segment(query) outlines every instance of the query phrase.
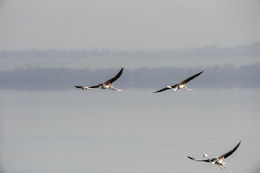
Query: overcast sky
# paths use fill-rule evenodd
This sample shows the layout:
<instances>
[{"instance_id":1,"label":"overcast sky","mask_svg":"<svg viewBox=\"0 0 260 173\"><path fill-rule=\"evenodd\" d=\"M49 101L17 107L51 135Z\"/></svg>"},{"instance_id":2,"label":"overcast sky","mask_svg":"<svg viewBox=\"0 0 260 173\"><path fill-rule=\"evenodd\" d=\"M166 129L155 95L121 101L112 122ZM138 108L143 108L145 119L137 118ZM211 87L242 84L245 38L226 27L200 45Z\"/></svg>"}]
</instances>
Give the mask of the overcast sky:
<instances>
[{"instance_id":1,"label":"overcast sky","mask_svg":"<svg viewBox=\"0 0 260 173\"><path fill-rule=\"evenodd\" d=\"M198 0L194 1L184 0L133 0L129 1L119 0L46 0L1 0L0 7L0 50L7 50L40 49L40 50L53 49L105 48L115 50L129 50L144 49L148 50L169 49L185 49L210 45L227 46L236 46L251 43L260 40L260 0Z\"/></svg>"}]
</instances>

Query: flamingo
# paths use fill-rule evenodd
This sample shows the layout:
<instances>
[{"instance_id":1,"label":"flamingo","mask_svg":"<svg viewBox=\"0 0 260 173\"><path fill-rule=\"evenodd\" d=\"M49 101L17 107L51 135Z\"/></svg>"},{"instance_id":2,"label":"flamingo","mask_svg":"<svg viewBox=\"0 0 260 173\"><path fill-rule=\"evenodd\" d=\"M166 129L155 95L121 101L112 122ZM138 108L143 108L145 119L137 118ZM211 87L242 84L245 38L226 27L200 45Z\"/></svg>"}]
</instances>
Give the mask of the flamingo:
<instances>
[{"instance_id":1,"label":"flamingo","mask_svg":"<svg viewBox=\"0 0 260 173\"><path fill-rule=\"evenodd\" d=\"M201 162L206 162L217 165L218 166L222 169L226 168L227 169L225 165L226 163L222 160L225 159L231 155L232 153L236 151L239 146L241 142L241 140L233 149L225 153L218 157L210 158L209 157L207 154L203 154L203 157L207 158L203 160L196 159L192 157L188 156L187 156L189 159Z\"/></svg>"},{"instance_id":2,"label":"flamingo","mask_svg":"<svg viewBox=\"0 0 260 173\"><path fill-rule=\"evenodd\" d=\"M180 89L193 90L189 88L186 86L186 82L187 83L193 79L198 76L202 73L204 72L202 71L186 79L181 82L171 86L172 85L167 85L166 87L159 90L152 92L154 93L158 93L166 90L171 89L174 91L178 90L176 89Z\"/></svg>"},{"instance_id":3,"label":"flamingo","mask_svg":"<svg viewBox=\"0 0 260 173\"><path fill-rule=\"evenodd\" d=\"M98 88L103 89L110 89L112 90L121 92L124 91L124 90L116 88L112 86L112 83L118 79L121 75L124 69L125 68L121 68L120 70L115 76L108 80L100 84L92 86L77 86L77 85L74 87L79 88L83 90L96 89Z\"/></svg>"}]
</instances>

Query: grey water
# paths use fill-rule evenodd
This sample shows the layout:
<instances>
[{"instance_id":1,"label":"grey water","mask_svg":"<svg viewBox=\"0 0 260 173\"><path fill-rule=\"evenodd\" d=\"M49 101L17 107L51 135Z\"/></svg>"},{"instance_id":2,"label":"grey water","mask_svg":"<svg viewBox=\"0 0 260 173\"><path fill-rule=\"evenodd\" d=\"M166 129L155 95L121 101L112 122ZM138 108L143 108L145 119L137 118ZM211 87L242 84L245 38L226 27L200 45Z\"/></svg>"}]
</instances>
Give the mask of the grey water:
<instances>
[{"instance_id":1,"label":"grey water","mask_svg":"<svg viewBox=\"0 0 260 173\"><path fill-rule=\"evenodd\" d=\"M1 90L0 91L0 172L15 173L119 173L191 173L208 172L217 173L222 172L217 166L204 163L195 162L187 158L188 155L198 158L202 158L202 154L206 153L211 157L218 156L230 150L241 140L241 144L237 151L226 160L228 168L234 173L250 172L254 173L259 172L260 160L259 156L260 136L260 105L260 89L196 89L191 92L187 91L167 92L154 95L150 89L143 90L131 89L122 93L110 91L83 91L79 90L47 91Z\"/></svg>"}]
</instances>

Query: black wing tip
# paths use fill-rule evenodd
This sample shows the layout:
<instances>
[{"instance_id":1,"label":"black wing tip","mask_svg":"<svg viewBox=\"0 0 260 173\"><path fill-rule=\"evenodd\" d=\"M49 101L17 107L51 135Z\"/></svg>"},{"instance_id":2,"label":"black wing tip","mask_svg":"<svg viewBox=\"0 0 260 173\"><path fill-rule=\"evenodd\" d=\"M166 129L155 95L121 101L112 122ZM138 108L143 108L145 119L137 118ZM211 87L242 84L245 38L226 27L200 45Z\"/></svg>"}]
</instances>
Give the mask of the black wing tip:
<instances>
[{"instance_id":1,"label":"black wing tip","mask_svg":"<svg viewBox=\"0 0 260 173\"><path fill-rule=\"evenodd\" d=\"M119 72L120 73L122 73L124 69L124 67L122 67Z\"/></svg>"},{"instance_id":2,"label":"black wing tip","mask_svg":"<svg viewBox=\"0 0 260 173\"><path fill-rule=\"evenodd\" d=\"M161 91L159 91L154 91L151 93L157 93Z\"/></svg>"},{"instance_id":3,"label":"black wing tip","mask_svg":"<svg viewBox=\"0 0 260 173\"><path fill-rule=\"evenodd\" d=\"M124 67L121 68L119 73L122 73L124 69Z\"/></svg>"},{"instance_id":4,"label":"black wing tip","mask_svg":"<svg viewBox=\"0 0 260 173\"><path fill-rule=\"evenodd\" d=\"M241 142L241 139L238 144L234 147L231 154L230 155L234 152L236 151L234 150L238 150L236 149L240 146Z\"/></svg>"},{"instance_id":5,"label":"black wing tip","mask_svg":"<svg viewBox=\"0 0 260 173\"><path fill-rule=\"evenodd\" d=\"M162 89L155 91L152 93L157 93L162 92L166 90L168 90L168 88L162 88Z\"/></svg>"},{"instance_id":6,"label":"black wing tip","mask_svg":"<svg viewBox=\"0 0 260 173\"><path fill-rule=\"evenodd\" d=\"M241 143L241 139L239 142L233 149L226 153L220 156L220 158L226 158L233 154L237 149Z\"/></svg>"},{"instance_id":7,"label":"black wing tip","mask_svg":"<svg viewBox=\"0 0 260 173\"><path fill-rule=\"evenodd\" d=\"M194 75L197 76L201 75L204 71L203 70L198 73Z\"/></svg>"},{"instance_id":8,"label":"black wing tip","mask_svg":"<svg viewBox=\"0 0 260 173\"><path fill-rule=\"evenodd\" d=\"M118 72L114 78L115 78L116 81L121 75L123 73L124 67L122 67L119 72Z\"/></svg>"},{"instance_id":9,"label":"black wing tip","mask_svg":"<svg viewBox=\"0 0 260 173\"><path fill-rule=\"evenodd\" d=\"M82 86L80 86L74 85L75 88L82 88Z\"/></svg>"},{"instance_id":10,"label":"black wing tip","mask_svg":"<svg viewBox=\"0 0 260 173\"><path fill-rule=\"evenodd\" d=\"M192 75L196 77L200 75L204 72L203 70L201 71L198 73L197 73L194 75Z\"/></svg>"},{"instance_id":11,"label":"black wing tip","mask_svg":"<svg viewBox=\"0 0 260 173\"><path fill-rule=\"evenodd\" d=\"M192 159L190 160L195 160L193 157L187 156L187 158Z\"/></svg>"},{"instance_id":12,"label":"black wing tip","mask_svg":"<svg viewBox=\"0 0 260 173\"><path fill-rule=\"evenodd\" d=\"M119 75L121 75L124 69L124 67L122 67L118 73L117 75L121 74Z\"/></svg>"},{"instance_id":13,"label":"black wing tip","mask_svg":"<svg viewBox=\"0 0 260 173\"><path fill-rule=\"evenodd\" d=\"M241 139L238 144L237 143L236 148L237 146L238 148L241 143Z\"/></svg>"},{"instance_id":14,"label":"black wing tip","mask_svg":"<svg viewBox=\"0 0 260 173\"><path fill-rule=\"evenodd\" d=\"M241 139L236 146L235 145L234 149L237 149L241 143Z\"/></svg>"}]
</instances>

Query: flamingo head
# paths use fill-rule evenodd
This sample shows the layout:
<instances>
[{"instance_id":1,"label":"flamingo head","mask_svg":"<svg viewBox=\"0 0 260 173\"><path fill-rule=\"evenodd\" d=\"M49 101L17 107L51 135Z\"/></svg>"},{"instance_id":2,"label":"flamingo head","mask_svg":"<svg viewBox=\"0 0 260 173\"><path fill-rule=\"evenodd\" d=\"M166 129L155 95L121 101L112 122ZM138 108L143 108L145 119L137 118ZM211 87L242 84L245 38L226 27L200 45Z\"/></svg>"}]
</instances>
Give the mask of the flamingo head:
<instances>
[{"instance_id":1,"label":"flamingo head","mask_svg":"<svg viewBox=\"0 0 260 173\"><path fill-rule=\"evenodd\" d=\"M203 157L209 158L207 154L203 154Z\"/></svg>"}]
</instances>

